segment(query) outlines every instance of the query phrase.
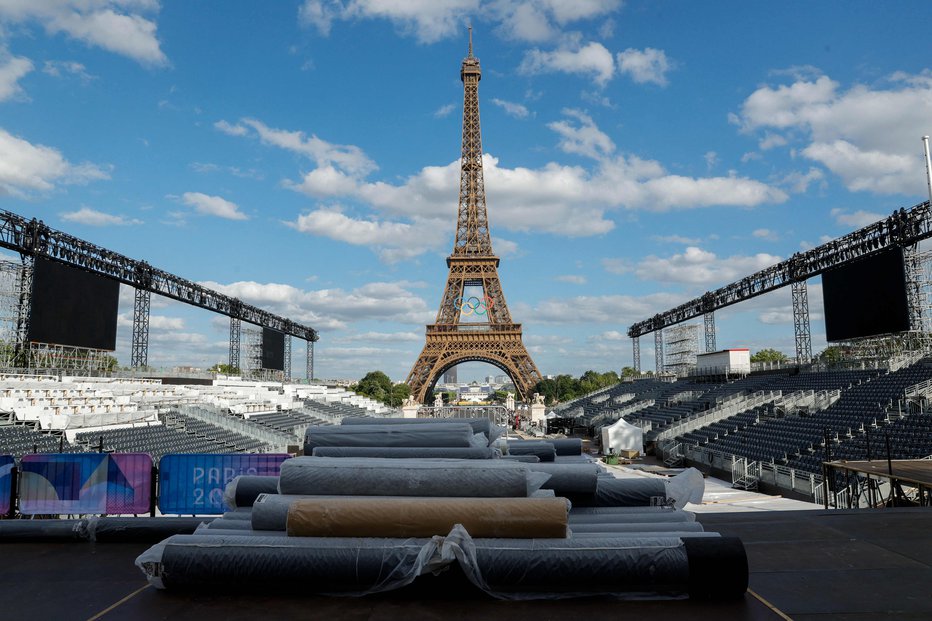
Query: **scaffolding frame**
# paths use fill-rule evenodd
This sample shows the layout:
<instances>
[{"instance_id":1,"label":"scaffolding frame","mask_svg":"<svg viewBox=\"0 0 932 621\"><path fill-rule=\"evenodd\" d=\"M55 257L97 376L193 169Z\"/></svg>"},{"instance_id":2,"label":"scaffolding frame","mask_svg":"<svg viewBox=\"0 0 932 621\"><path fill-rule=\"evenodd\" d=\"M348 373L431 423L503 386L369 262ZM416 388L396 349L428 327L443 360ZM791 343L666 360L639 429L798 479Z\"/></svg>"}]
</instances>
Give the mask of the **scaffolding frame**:
<instances>
[{"instance_id":1,"label":"scaffolding frame","mask_svg":"<svg viewBox=\"0 0 932 621\"><path fill-rule=\"evenodd\" d=\"M665 332L665 359L664 370L681 377L687 375L690 369L696 366L696 362L699 351L699 325L694 323L686 323L667 328Z\"/></svg>"}]
</instances>

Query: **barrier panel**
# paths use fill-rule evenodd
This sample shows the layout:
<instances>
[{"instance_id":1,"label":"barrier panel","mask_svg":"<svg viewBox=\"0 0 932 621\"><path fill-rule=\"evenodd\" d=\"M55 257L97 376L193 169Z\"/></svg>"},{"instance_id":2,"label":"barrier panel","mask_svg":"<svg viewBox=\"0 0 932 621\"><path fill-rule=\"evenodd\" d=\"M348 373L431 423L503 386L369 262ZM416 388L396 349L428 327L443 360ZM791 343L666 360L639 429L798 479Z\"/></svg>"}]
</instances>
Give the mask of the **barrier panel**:
<instances>
[{"instance_id":1,"label":"barrier panel","mask_svg":"<svg viewBox=\"0 0 932 621\"><path fill-rule=\"evenodd\" d=\"M133 514L148 513L151 507L152 459L148 453L83 453L69 454L27 454L21 460L20 501L20 512L25 515L48 514Z\"/></svg>"},{"instance_id":2,"label":"barrier panel","mask_svg":"<svg viewBox=\"0 0 932 621\"><path fill-rule=\"evenodd\" d=\"M170 454L162 457L159 463L159 492L158 507L163 514L223 514L226 510L223 501L223 491L227 483L238 475L269 476L279 476L281 464L290 456L286 454Z\"/></svg>"},{"instance_id":3,"label":"barrier panel","mask_svg":"<svg viewBox=\"0 0 932 621\"><path fill-rule=\"evenodd\" d=\"M3 454L0 458L0 516L7 515L12 507L12 474L15 463L13 456Z\"/></svg>"}]
</instances>

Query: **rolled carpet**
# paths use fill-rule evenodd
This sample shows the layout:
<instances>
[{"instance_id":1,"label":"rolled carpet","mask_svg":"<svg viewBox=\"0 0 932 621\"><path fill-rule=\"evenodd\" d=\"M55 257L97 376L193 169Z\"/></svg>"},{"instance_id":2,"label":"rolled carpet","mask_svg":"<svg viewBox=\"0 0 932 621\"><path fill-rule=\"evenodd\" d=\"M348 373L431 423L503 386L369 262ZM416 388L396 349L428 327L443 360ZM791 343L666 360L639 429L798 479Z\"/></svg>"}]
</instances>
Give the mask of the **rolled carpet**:
<instances>
[{"instance_id":1,"label":"rolled carpet","mask_svg":"<svg viewBox=\"0 0 932 621\"><path fill-rule=\"evenodd\" d=\"M263 493L277 493L278 476L262 476L242 475L234 478L224 487L223 499L226 506L231 509L250 507L258 496Z\"/></svg>"},{"instance_id":2,"label":"rolled carpet","mask_svg":"<svg viewBox=\"0 0 932 621\"><path fill-rule=\"evenodd\" d=\"M489 447L341 447L317 447L313 449L312 455L318 457L370 457L403 459L422 458L480 459L498 459L502 455L498 449Z\"/></svg>"},{"instance_id":3,"label":"rolled carpet","mask_svg":"<svg viewBox=\"0 0 932 621\"><path fill-rule=\"evenodd\" d=\"M456 423L466 423L470 425L475 433L482 433L486 435L489 443L493 442L506 431L501 426L493 424L488 418L414 418L392 417L379 418L373 417L345 417L340 421L342 425L411 424L433 424Z\"/></svg>"},{"instance_id":4,"label":"rolled carpet","mask_svg":"<svg viewBox=\"0 0 932 621\"><path fill-rule=\"evenodd\" d=\"M291 504L288 512L287 527L289 536L304 537L380 537L391 538L445 536L456 524L461 524L473 538L565 538L569 504L562 498L341 498L297 500Z\"/></svg>"},{"instance_id":5,"label":"rolled carpet","mask_svg":"<svg viewBox=\"0 0 932 621\"><path fill-rule=\"evenodd\" d=\"M298 457L283 462L279 482L279 493L286 494L353 496L379 496L386 495L430 497L526 497L538 489L550 477L546 473L530 472L526 465L498 460L427 460L405 459Z\"/></svg>"},{"instance_id":6,"label":"rolled carpet","mask_svg":"<svg viewBox=\"0 0 932 621\"><path fill-rule=\"evenodd\" d=\"M310 455L316 447L463 447L489 446L485 436L474 432L468 423L450 423L448 424L416 425L357 425L308 427L305 433L304 455Z\"/></svg>"},{"instance_id":7,"label":"rolled carpet","mask_svg":"<svg viewBox=\"0 0 932 621\"><path fill-rule=\"evenodd\" d=\"M520 441L509 441L507 445L508 455L533 455L538 457L541 462L554 462L556 455L556 451L552 443L541 441Z\"/></svg>"}]
</instances>

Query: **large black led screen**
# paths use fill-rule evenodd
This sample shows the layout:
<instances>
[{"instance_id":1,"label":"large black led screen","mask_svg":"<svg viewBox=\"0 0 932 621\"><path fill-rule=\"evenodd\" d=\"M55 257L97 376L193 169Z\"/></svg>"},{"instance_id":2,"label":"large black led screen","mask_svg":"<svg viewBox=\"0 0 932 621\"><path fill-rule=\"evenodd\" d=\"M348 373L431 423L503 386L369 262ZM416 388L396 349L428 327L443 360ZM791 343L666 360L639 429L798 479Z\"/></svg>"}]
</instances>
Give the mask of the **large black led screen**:
<instances>
[{"instance_id":1,"label":"large black led screen","mask_svg":"<svg viewBox=\"0 0 932 621\"><path fill-rule=\"evenodd\" d=\"M29 341L111 351L115 350L118 308L119 304L119 282L63 264L39 257L35 260L33 290L28 337Z\"/></svg>"},{"instance_id":2,"label":"large black led screen","mask_svg":"<svg viewBox=\"0 0 932 621\"><path fill-rule=\"evenodd\" d=\"M901 332L909 329L909 322L904 259L902 249L893 248L826 272L822 276L822 280L826 335L827 341L837 341L869 336Z\"/></svg>"},{"instance_id":3,"label":"large black led screen","mask_svg":"<svg viewBox=\"0 0 932 621\"><path fill-rule=\"evenodd\" d=\"M284 333L268 328L263 328L262 333L262 347L261 368L284 371Z\"/></svg>"}]
</instances>

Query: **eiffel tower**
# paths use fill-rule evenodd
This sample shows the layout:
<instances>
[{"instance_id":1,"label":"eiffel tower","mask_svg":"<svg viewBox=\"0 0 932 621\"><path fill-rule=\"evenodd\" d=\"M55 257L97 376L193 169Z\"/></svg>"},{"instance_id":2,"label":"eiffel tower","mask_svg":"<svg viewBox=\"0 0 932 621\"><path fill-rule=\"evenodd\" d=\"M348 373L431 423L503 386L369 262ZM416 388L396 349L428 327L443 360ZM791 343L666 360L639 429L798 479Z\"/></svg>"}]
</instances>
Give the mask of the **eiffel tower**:
<instances>
[{"instance_id":1,"label":"eiffel tower","mask_svg":"<svg viewBox=\"0 0 932 621\"><path fill-rule=\"evenodd\" d=\"M461 78L464 84L464 99L460 189L455 241L452 253L447 260L449 275L435 323L426 326L426 343L407 379L413 398L423 403L438 380L446 371L460 363L474 361L489 363L506 372L514 383L519 395L527 399L542 376L522 343L522 325L513 322L505 300L497 270L501 259L493 253L486 206L482 162L482 152L478 94L478 84L481 78L480 60L472 55L472 35L470 27L468 56L462 61ZM463 316L478 317L481 321L462 321ZM470 293L481 287L483 294L474 295Z\"/></svg>"}]
</instances>

